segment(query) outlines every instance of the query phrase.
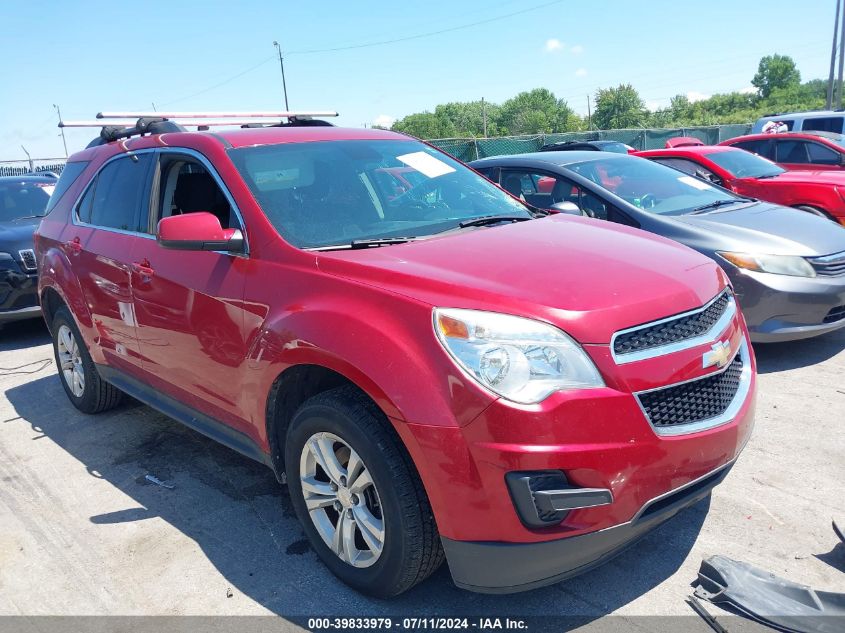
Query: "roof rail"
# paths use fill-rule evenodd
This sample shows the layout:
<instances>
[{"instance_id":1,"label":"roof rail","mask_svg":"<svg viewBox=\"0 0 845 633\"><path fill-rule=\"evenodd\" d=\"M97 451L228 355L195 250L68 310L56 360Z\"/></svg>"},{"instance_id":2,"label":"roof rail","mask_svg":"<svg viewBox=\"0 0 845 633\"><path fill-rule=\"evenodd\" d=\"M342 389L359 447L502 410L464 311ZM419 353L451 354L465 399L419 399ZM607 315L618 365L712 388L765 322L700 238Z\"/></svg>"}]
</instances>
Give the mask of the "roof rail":
<instances>
[{"instance_id":1,"label":"roof rail","mask_svg":"<svg viewBox=\"0 0 845 633\"><path fill-rule=\"evenodd\" d=\"M338 113L334 111L287 111L225 112L175 112L144 111L140 112L100 112L96 114L96 119L128 118L132 119L144 117L174 119L258 119L262 118L277 119L300 119L337 117Z\"/></svg>"},{"instance_id":2,"label":"roof rail","mask_svg":"<svg viewBox=\"0 0 845 633\"><path fill-rule=\"evenodd\" d=\"M138 135L172 132L186 132L186 126L196 127L200 130L206 130L211 126L272 127L305 126L331 126L332 124L312 117L336 117L339 113L332 111L228 112L98 112L95 120L59 121L59 127L97 127L101 128L99 136L86 146L90 147Z\"/></svg>"}]
</instances>

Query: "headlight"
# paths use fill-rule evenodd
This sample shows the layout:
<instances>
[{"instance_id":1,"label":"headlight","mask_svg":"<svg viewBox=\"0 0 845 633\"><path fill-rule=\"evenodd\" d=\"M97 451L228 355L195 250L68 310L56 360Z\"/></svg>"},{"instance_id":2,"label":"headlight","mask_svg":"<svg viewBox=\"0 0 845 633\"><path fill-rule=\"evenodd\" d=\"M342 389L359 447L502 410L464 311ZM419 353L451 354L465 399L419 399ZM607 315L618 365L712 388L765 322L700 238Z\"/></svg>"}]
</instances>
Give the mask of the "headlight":
<instances>
[{"instance_id":1,"label":"headlight","mask_svg":"<svg viewBox=\"0 0 845 633\"><path fill-rule=\"evenodd\" d=\"M772 255L730 252L716 252L720 257L740 268L760 272L805 277L815 277L816 273L811 264L805 258L798 256Z\"/></svg>"},{"instance_id":2,"label":"headlight","mask_svg":"<svg viewBox=\"0 0 845 633\"><path fill-rule=\"evenodd\" d=\"M497 313L460 309L434 309L434 325L437 338L460 367L483 386L509 400L524 404L538 403L554 392L561 390L603 387L604 383L595 366L580 346L562 331L550 325L529 319Z\"/></svg>"}]
</instances>

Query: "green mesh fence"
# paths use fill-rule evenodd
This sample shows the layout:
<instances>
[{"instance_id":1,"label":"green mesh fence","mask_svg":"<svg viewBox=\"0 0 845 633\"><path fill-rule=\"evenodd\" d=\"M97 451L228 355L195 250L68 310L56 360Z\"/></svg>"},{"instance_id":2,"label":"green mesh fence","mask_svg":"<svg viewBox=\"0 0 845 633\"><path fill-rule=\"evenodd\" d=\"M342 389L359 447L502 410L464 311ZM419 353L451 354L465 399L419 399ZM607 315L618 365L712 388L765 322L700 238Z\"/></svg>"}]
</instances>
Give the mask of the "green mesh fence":
<instances>
[{"instance_id":1,"label":"green mesh fence","mask_svg":"<svg viewBox=\"0 0 845 633\"><path fill-rule=\"evenodd\" d=\"M471 139L435 139L428 142L463 161L470 161L491 156L532 152L539 150L544 144L569 141L600 140L610 140L622 142L639 150L663 148L667 140L682 136L695 137L707 144L716 144L722 141L751 132L751 124L732 124L728 125L666 129L627 129L504 137Z\"/></svg>"}]
</instances>

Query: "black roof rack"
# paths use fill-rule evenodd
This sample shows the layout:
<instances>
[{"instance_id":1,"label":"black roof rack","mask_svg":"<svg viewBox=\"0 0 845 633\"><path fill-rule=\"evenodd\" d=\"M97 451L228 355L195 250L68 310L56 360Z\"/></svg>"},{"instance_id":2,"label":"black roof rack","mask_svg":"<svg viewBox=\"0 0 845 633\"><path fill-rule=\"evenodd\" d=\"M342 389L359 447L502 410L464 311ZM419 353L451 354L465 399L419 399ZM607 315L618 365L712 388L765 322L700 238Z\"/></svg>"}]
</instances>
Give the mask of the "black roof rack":
<instances>
[{"instance_id":1,"label":"black roof rack","mask_svg":"<svg viewBox=\"0 0 845 633\"><path fill-rule=\"evenodd\" d=\"M296 112L159 112L99 112L95 120L75 121L59 121L59 127L100 127L100 135L89 143L87 147L92 147L134 136L188 131L186 127L195 127L202 132L213 126L269 127L310 126L329 126L333 124L313 117L338 117L337 111Z\"/></svg>"}]
</instances>

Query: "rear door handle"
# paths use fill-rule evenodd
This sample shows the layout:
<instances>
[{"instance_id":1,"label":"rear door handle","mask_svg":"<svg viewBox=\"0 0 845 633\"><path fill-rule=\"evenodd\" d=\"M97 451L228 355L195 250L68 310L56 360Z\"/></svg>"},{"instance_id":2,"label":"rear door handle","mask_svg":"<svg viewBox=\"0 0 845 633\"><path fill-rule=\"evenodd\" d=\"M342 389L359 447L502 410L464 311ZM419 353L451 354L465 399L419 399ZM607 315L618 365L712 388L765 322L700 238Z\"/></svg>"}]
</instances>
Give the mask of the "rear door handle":
<instances>
[{"instance_id":1,"label":"rear door handle","mask_svg":"<svg viewBox=\"0 0 845 633\"><path fill-rule=\"evenodd\" d=\"M134 272L140 275L145 278L151 278L154 274L154 269L150 265L150 263L147 259L142 262L136 262L132 263L132 268Z\"/></svg>"},{"instance_id":2,"label":"rear door handle","mask_svg":"<svg viewBox=\"0 0 845 633\"><path fill-rule=\"evenodd\" d=\"M65 248L72 254L77 254L81 252L82 248L80 237L76 237L72 240L64 243Z\"/></svg>"}]
</instances>

